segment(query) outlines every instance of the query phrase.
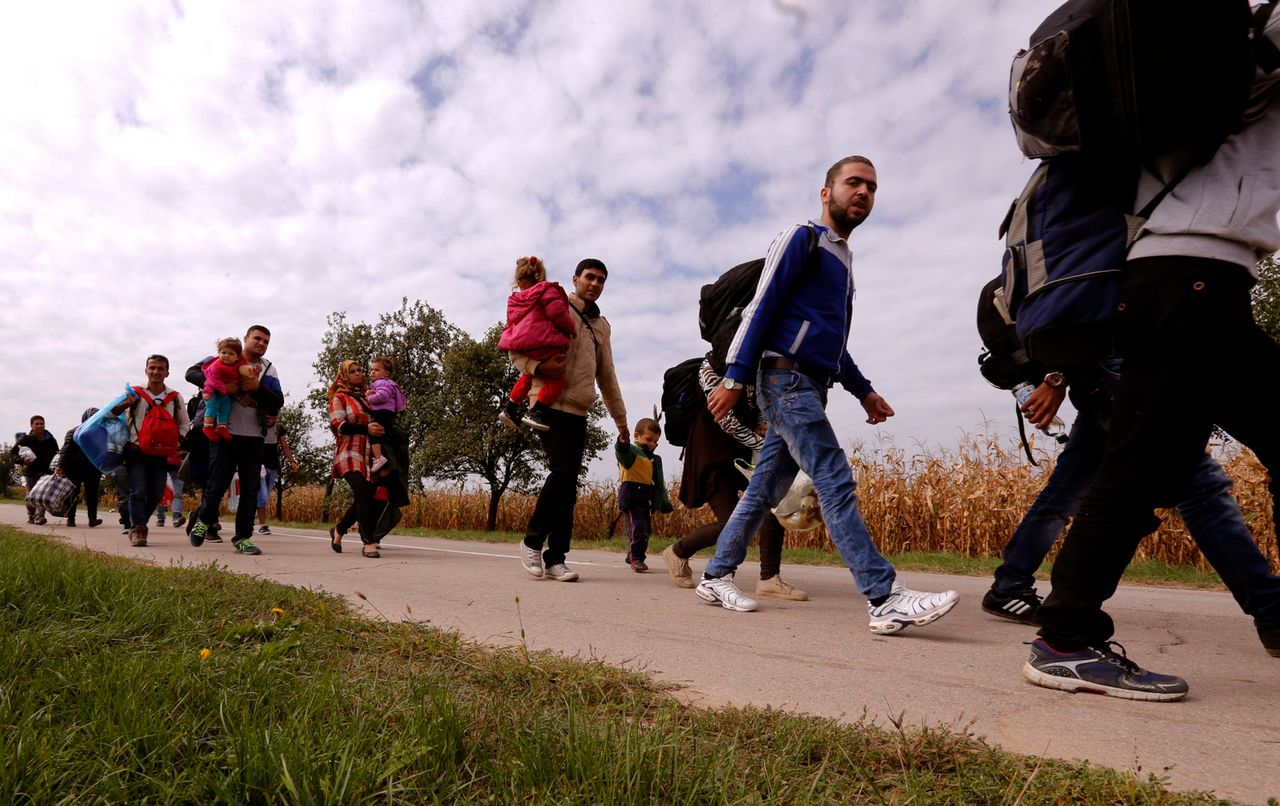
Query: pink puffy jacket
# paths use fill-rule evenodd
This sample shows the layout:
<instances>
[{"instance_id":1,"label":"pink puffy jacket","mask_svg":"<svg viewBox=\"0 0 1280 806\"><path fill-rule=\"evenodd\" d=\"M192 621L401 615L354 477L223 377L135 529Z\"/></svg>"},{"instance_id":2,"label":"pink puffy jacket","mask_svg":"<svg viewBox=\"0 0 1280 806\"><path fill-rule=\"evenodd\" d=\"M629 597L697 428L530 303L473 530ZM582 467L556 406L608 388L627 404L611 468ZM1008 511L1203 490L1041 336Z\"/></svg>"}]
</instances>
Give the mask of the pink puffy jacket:
<instances>
[{"instance_id":1,"label":"pink puffy jacket","mask_svg":"<svg viewBox=\"0 0 1280 806\"><path fill-rule=\"evenodd\" d=\"M554 348L567 349L576 330L575 315L570 309L566 293L557 282L543 281L523 290L513 292L508 299L508 311L507 322L498 345L499 350L525 352Z\"/></svg>"}]
</instances>

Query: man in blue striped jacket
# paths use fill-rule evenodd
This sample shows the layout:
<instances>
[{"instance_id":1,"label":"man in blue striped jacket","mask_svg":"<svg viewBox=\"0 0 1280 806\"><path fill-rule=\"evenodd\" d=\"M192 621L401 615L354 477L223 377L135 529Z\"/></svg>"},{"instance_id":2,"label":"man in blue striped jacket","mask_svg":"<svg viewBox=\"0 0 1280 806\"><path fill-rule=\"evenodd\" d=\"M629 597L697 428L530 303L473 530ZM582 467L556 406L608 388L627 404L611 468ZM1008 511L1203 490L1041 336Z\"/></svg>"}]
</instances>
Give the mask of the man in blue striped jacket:
<instances>
[{"instance_id":1,"label":"man in blue striped jacket","mask_svg":"<svg viewBox=\"0 0 1280 806\"><path fill-rule=\"evenodd\" d=\"M876 549L858 510L852 468L825 413L828 391L836 380L859 399L870 424L882 423L895 412L861 373L847 350L853 305L854 287L848 236L871 213L877 188L876 169L866 157L851 155L830 167L821 194L822 219L787 229L771 244L753 300L743 311L742 322L728 350L725 380L708 398L708 409L717 420L730 412L747 381L757 377L757 395L769 429L754 476L718 540L716 552L695 591L699 597L733 611L752 611L757 604L738 590L732 578L767 510L783 498L800 468L813 479L828 532L868 602L871 632L890 635L908 626L929 624L953 609L956 592L928 593L909 590L896 580L895 569ZM817 245L810 257L810 226L817 233Z\"/></svg>"}]
</instances>

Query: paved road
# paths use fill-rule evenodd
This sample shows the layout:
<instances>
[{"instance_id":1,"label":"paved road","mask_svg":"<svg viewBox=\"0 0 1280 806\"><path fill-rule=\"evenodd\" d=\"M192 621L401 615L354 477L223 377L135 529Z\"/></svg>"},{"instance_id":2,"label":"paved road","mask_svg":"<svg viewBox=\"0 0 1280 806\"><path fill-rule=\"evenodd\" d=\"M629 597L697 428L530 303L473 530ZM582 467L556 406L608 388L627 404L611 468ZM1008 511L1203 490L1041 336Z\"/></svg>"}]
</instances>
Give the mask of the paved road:
<instances>
[{"instance_id":1,"label":"paved road","mask_svg":"<svg viewBox=\"0 0 1280 806\"><path fill-rule=\"evenodd\" d=\"M258 541L265 553L259 557L237 556L228 544L191 548L180 529L152 527L149 548L136 549L112 526L70 529L54 519L50 526L29 528L76 545L165 565L217 562L230 569L289 584L325 589L393 619L411 618L493 644L517 645L523 628L528 647L605 660L685 685L688 698L701 704L754 704L854 721L865 712L886 725L888 717L905 716L907 723L964 727L1014 752L1087 760L1110 767L1166 776L1175 789L1212 789L1222 796L1256 804L1280 793L1280 660L1265 655L1249 621L1225 593L1124 587L1110 608L1121 628L1119 638L1139 663L1188 678L1192 692L1178 704L1140 703L1092 695L1059 693L1031 686L1019 675L1031 629L985 615L978 607L985 579L904 573L906 584L927 589L954 588L962 593L958 608L937 624L891 637L873 637L867 630L864 600L858 596L847 570L819 567L786 567L785 578L811 593L812 602L765 602L757 613L729 613L671 585L658 560L655 572L640 577L625 567L620 554L574 550L569 562L583 577L574 584L532 580L519 568L516 546L400 536L386 541L381 560L362 559L355 544L340 556L330 552L324 533L282 528ZM3 504L0 522L17 525L26 521L23 508ZM747 564L740 573L743 588L753 590L758 566Z\"/></svg>"}]
</instances>

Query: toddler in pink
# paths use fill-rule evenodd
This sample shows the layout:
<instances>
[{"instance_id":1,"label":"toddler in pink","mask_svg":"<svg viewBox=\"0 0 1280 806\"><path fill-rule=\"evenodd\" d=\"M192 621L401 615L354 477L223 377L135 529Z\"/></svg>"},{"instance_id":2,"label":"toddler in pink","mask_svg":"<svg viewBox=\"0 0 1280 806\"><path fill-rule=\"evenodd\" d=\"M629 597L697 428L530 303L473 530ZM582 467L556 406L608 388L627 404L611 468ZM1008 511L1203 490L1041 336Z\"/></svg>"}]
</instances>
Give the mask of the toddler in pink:
<instances>
[{"instance_id":1,"label":"toddler in pink","mask_svg":"<svg viewBox=\"0 0 1280 806\"><path fill-rule=\"evenodd\" d=\"M202 431L210 442L231 439L228 423L231 406L231 396L239 391L240 367L247 364L242 356L243 346L239 338L229 337L217 341L217 353L208 361L202 365L205 381L202 391L205 402L205 411Z\"/></svg>"},{"instance_id":2,"label":"toddler in pink","mask_svg":"<svg viewBox=\"0 0 1280 806\"><path fill-rule=\"evenodd\" d=\"M510 294L507 305L508 320L498 345L499 349L523 353L540 362L566 352L576 332L576 325L566 293L558 283L547 281L544 263L537 256L520 258L516 263L515 283L519 290ZM565 379L543 377L536 403L522 419L523 424L540 431L550 430L543 415L558 399L566 385ZM534 379L529 374L522 374L510 392L508 400L498 419L505 425L514 428L520 404L527 400Z\"/></svg>"}]
</instances>

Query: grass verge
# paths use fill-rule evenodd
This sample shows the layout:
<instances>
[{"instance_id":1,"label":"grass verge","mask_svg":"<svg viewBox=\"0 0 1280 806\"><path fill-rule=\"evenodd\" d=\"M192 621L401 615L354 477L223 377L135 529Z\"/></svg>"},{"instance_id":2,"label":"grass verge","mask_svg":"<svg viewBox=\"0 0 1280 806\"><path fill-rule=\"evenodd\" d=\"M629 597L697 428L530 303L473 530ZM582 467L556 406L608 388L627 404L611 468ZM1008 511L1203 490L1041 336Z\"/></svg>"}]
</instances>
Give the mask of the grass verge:
<instances>
[{"instance_id":1,"label":"grass verge","mask_svg":"<svg viewBox=\"0 0 1280 806\"><path fill-rule=\"evenodd\" d=\"M1123 581L1132 584L1212 590L1226 590L1216 573L1189 566L1180 566L1152 560L1135 560L1124 573ZM1001 561L991 557L969 557L941 552L905 552L886 556L901 571L979 576L990 576ZM418 528L396 528L395 536L403 535L506 544L516 544L524 536L514 532L487 532L475 530L434 530ZM787 548L784 554L784 564L844 566L836 552L809 548ZM624 555L629 545L624 538L601 538L593 539L574 537L575 548L614 551ZM325 531L330 527L327 523L289 522L280 525L287 527ZM650 554L657 555L667 545L667 541L656 539L651 542ZM1048 580L1053 564L1046 561L1037 575L1039 579ZM749 551L749 558L758 562L758 553L754 545Z\"/></svg>"},{"instance_id":2,"label":"grass verge","mask_svg":"<svg viewBox=\"0 0 1280 806\"><path fill-rule=\"evenodd\" d=\"M5 764L0 767L0 802L506 803L611 804L652 803L1106 803L1179 804L1218 802L1206 794L1167 793L1155 778L1142 779L1103 768L1011 755L963 733L834 721L753 708L706 710L685 707L646 677L606 666L547 654L482 647L428 626L362 620L339 599L210 568L159 568L71 549L13 529L0 527L0 720Z\"/></svg>"}]
</instances>

